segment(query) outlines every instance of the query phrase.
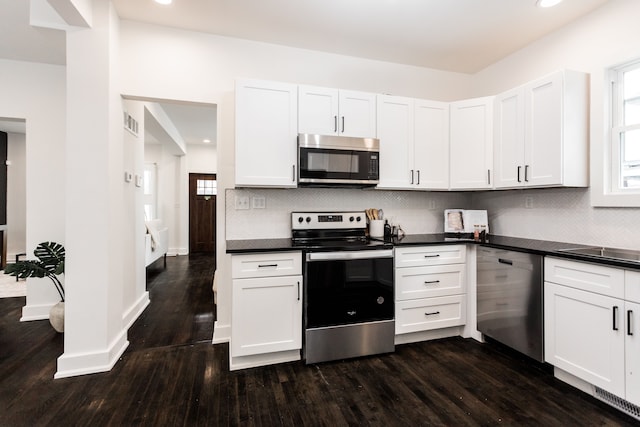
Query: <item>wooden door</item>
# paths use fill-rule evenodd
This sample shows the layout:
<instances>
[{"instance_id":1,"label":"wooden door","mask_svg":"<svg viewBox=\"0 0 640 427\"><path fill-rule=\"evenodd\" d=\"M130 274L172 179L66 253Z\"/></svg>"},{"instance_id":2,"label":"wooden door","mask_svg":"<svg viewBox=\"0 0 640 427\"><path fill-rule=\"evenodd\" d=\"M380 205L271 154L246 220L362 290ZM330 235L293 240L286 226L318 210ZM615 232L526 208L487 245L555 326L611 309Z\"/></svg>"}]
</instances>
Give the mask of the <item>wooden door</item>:
<instances>
[{"instance_id":1,"label":"wooden door","mask_svg":"<svg viewBox=\"0 0 640 427\"><path fill-rule=\"evenodd\" d=\"M3 132L0 132L0 225L6 225L7 221L7 168L6 164L8 156L8 145L7 133ZM6 234L4 231L0 231L0 269L4 269L6 265Z\"/></svg>"},{"instance_id":2,"label":"wooden door","mask_svg":"<svg viewBox=\"0 0 640 427\"><path fill-rule=\"evenodd\" d=\"M216 244L216 197L215 192L216 188L215 184L216 174L199 174L191 173L189 176L189 249L190 253L206 252L215 252Z\"/></svg>"}]
</instances>

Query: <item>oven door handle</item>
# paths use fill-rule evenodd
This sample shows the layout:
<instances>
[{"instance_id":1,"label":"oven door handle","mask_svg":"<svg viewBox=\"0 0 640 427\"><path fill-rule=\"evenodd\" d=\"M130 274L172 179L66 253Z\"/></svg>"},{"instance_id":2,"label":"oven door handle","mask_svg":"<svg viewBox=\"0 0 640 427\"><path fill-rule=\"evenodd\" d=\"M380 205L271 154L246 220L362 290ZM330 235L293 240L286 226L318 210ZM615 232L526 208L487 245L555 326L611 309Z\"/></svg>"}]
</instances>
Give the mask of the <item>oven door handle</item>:
<instances>
[{"instance_id":1,"label":"oven door handle","mask_svg":"<svg viewBox=\"0 0 640 427\"><path fill-rule=\"evenodd\" d=\"M334 260L354 260L361 259L384 258L393 258L393 252L392 248L387 250L370 250L350 251L328 252L312 252L306 254L306 262Z\"/></svg>"}]
</instances>

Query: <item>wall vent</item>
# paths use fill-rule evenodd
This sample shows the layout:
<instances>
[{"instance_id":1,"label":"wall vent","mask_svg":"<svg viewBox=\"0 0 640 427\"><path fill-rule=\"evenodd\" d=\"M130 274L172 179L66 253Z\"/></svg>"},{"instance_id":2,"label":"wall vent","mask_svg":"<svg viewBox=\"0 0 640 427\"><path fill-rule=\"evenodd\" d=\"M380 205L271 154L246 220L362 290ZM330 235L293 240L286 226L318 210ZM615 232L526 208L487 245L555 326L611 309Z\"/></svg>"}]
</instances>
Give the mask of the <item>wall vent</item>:
<instances>
[{"instance_id":1,"label":"wall vent","mask_svg":"<svg viewBox=\"0 0 640 427\"><path fill-rule=\"evenodd\" d=\"M625 400L613 394L598 387L595 387L595 396L606 403L639 420L640 420L640 407Z\"/></svg>"},{"instance_id":2,"label":"wall vent","mask_svg":"<svg viewBox=\"0 0 640 427\"><path fill-rule=\"evenodd\" d=\"M124 114L124 128L134 135L134 136L138 137L138 121L133 118L129 113L125 111Z\"/></svg>"}]
</instances>

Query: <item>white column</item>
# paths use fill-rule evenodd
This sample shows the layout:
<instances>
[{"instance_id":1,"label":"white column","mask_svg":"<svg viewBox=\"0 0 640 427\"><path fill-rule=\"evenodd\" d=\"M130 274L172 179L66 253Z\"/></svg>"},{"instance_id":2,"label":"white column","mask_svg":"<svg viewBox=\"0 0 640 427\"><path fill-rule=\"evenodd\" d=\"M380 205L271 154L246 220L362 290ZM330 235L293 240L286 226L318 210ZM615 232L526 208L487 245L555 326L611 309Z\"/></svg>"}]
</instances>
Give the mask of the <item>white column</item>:
<instances>
[{"instance_id":1,"label":"white column","mask_svg":"<svg viewBox=\"0 0 640 427\"><path fill-rule=\"evenodd\" d=\"M67 31L67 97L66 198L66 300L64 353L58 360L57 378L110 370L128 345L123 317L123 289L125 281L122 264L122 247L124 238L125 212L123 181L123 157L122 106L117 85L118 80L117 63L118 20L110 1L97 0L93 2L92 28L75 28Z\"/></svg>"}]
</instances>

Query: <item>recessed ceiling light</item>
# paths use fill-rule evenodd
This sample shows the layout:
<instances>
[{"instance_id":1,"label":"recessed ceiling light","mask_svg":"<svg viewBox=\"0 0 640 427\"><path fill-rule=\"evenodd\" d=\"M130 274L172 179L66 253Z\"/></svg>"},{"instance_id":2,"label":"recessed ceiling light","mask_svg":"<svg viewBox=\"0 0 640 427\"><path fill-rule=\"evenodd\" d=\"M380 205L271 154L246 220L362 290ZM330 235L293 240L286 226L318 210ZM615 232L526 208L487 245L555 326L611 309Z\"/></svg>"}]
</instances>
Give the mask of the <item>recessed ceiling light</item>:
<instances>
[{"instance_id":1,"label":"recessed ceiling light","mask_svg":"<svg viewBox=\"0 0 640 427\"><path fill-rule=\"evenodd\" d=\"M172 3L172 0L155 0L156 3L163 5L168 5Z\"/></svg>"},{"instance_id":2,"label":"recessed ceiling light","mask_svg":"<svg viewBox=\"0 0 640 427\"><path fill-rule=\"evenodd\" d=\"M211 142L211 140L209 139L203 139L203 143L207 144Z\"/></svg>"},{"instance_id":3,"label":"recessed ceiling light","mask_svg":"<svg viewBox=\"0 0 640 427\"><path fill-rule=\"evenodd\" d=\"M537 4L538 7L549 8L547 7L552 7L560 3L563 0L537 0L536 4Z\"/></svg>"}]
</instances>

